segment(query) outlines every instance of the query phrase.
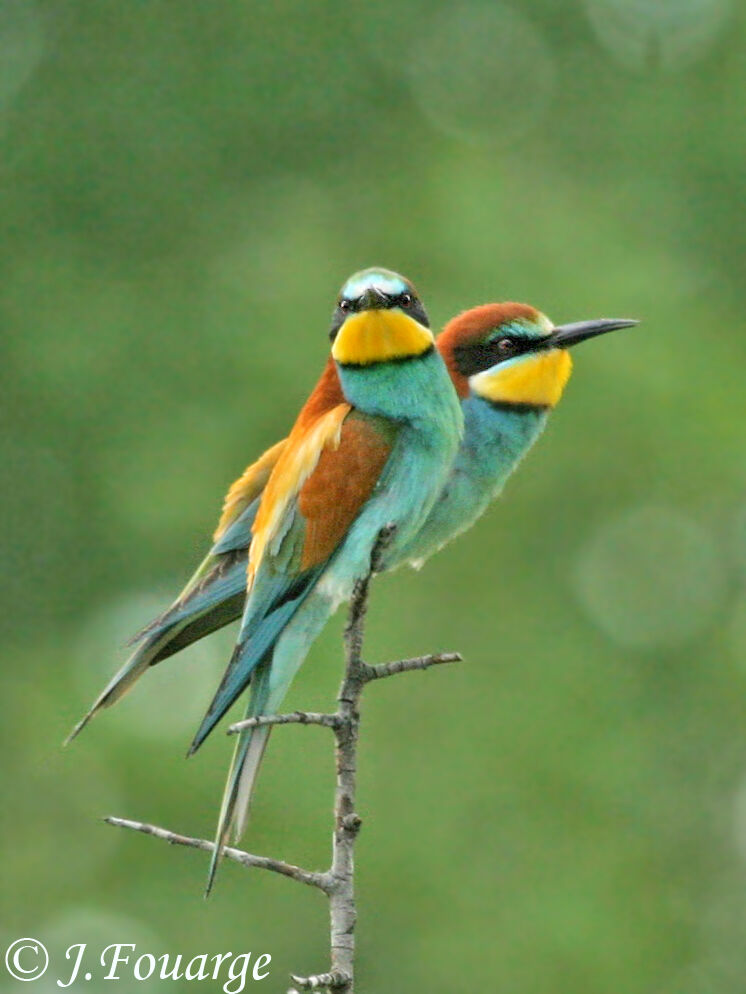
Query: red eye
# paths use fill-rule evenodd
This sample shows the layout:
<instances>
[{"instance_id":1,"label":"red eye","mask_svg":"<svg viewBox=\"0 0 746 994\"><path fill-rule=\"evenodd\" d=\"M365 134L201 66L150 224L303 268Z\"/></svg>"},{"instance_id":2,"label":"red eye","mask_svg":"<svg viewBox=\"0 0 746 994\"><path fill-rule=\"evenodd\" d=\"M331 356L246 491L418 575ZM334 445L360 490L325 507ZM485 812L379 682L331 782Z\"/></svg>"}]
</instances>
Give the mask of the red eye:
<instances>
[{"instance_id":1,"label":"red eye","mask_svg":"<svg viewBox=\"0 0 746 994\"><path fill-rule=\"evenodd\" d=\"M512 354L515 350L515 344L511 338L507 337L502 337L495 343L498 354L502 357L506 357Z\"/></svg>"},{"instance_id":2,"label":"red eye","mask_svg":"<svg viewBox=\"0 0 746 994\"><path fill-rule=\"evenodd\" d=\"M405 293L400 295L399 300L400 305L404 307L408 307L412 305L413 301L413 297L409 293Z\"/></svg>"},{"instance_id":3,"label":"red eye","mask_svg":"<svg viewBox=\"0 0 746 994\"><path fill-rule=\"evenodd\" d=\"M339 309L343 312L348 312L351 308L351 304L348 300L342 299L339 303Z\"/></svg>"}]
</instances>

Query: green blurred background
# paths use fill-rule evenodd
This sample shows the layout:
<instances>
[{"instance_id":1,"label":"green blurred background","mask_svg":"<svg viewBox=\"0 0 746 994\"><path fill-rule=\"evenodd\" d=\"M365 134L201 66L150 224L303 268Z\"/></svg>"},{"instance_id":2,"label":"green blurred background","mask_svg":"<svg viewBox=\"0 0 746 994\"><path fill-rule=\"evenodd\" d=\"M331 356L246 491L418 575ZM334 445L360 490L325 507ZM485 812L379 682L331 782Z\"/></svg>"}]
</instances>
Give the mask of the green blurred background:
<instances>
[{"instance_id":1,"label":"green blurred background","mask_svg":"<svg viewBox=\"0 0 746 994\"><path fill-rule=\"evenodd\" d=\"M285 990L287 972L326 968L327 910L316 892L226 864L211 902L202 901L207 856L104 827L96 818L115 813L210 837L232 744L218 734L188 763L182 756L231 650L228 632L161 666L64 753L58 744L123 656L122 642L180 588L203 552L226 486L259 452L286 432L325 358L332 297L349 272L373 263L401 270L417 282L436 326L464 307L496 299L528 300L559 322L601 316L639 316L645 324L577 350L575 375L547 432L491 513L419 574L403 571L375 583L366 648L371 662L445 648L463 651L464 665L370 687L365 700L360 769L359 968L361 991L743 994L746 966L746 498L743 303L744 9L728 0L449 3L158 2L0 0L0 267L2 524L3 939L37 935L56 955L71 942L137 941L141 952L271 952L270 990ZM328 859L332 776L331 744L323 730L285 728L272 738L246 846L317 867ZM339 680L341 612L315 646L292 691L289 707L326 708ZM65 962L33 989L54 991Z\"/></svg>"}]
</instances>

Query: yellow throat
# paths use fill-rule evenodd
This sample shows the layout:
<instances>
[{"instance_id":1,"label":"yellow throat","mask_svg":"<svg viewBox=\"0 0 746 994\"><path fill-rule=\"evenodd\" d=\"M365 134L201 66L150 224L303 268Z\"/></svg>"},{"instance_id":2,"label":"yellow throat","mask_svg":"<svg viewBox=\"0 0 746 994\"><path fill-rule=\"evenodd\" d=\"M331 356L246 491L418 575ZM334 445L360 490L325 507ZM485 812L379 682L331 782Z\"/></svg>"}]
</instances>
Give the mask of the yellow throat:
<instances>
[{"instance_id":1,"label":"yellow throat","mask_svg":"<svg viewBox=\"0 0 746 994\"><path fill-rule=\"evenodd\" d=\"M397 309L373 309L354 314L347 318L339 330L332 347L332 357L341 364L366 365L421 355L432 347L434 339L430 330Z\"/></svg>"},{"instance_id":2,"label":"yellow throat","mask_svg":"<svg viewBox=\"0 0 746 994\"><path fill-rule=\"evenodd\" d=\"M545 352L530 354L492 369L486 370L471 377L470 386L475 393L494 403L517 404L552 407L558 403L571 374L572 360L567 350L553 349Z\"/></svg>"}]
</instances>

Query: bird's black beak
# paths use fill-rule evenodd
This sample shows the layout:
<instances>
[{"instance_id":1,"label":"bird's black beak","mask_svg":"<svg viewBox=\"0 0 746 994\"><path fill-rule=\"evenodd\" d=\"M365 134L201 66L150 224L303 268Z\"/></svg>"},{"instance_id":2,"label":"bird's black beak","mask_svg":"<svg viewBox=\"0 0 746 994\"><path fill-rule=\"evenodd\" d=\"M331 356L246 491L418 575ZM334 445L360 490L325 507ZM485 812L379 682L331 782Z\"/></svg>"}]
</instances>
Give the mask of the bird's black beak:
<instances>
[{"instance_id":1,"label":"bird's black beak","mask_svg":"<svg viewBox=\"0 0 746 994\"><path fill-rule=\"evenodd\" d=\"M360 310L366 310L383 309L389 307L389 301L386 295L375 287L369 287L362 296L360 303Z\"/></svg>"},{"instance_id":2,"label":"bird's black beak","mask_svg":"<svg viewBox=\"0 0 746 994\"><path fill-rule=\"evenodd\" d=\"M605 334L614 330L636 326L639 322L633 319L599 319L572 323L556 327L549 339L548 344L553 347L562 348L568 348L588 339L600 335Z\"/></svg>"}]
</instances>

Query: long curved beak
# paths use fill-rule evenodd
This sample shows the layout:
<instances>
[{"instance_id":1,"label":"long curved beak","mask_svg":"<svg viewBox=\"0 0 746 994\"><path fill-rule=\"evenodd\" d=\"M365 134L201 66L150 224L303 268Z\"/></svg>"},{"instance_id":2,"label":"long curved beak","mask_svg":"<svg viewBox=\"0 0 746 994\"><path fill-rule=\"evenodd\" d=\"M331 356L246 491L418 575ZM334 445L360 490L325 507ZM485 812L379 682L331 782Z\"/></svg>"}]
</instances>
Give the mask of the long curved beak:
<instances>
[{"instance_id":1,"label":"long curved beak","mask_svg":"<svg viewBox=\"0 0 746 994\"><path fill-rule=\"evenodd\" d=\"M588 339L619 329L631 327L638 325L639 321L632 319L598 319L571 323L556 327L549 340L552 346L560 348L568 348Z\"/></svg>"}]
</instances>

